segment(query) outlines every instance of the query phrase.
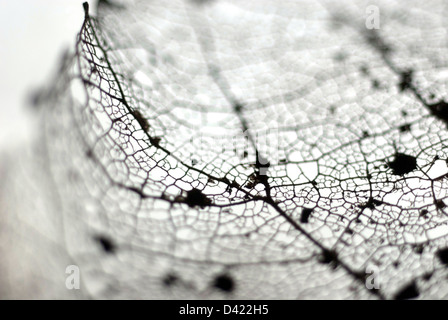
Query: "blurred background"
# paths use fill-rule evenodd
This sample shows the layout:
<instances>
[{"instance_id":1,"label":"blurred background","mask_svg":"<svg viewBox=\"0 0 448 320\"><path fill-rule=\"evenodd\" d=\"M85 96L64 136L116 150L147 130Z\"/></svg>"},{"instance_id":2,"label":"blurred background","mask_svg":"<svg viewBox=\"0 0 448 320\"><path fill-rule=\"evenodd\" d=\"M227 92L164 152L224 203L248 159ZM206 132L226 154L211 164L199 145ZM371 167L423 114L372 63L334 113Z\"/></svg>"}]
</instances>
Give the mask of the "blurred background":
<instances>
[{"instance_id":1,"label":"blurred background","mask_svg":"<svg viewBox=\"0 0 448 320\"><path fill-rule=\"evenodd\" d=\"M25 138L30 128L27 124L28 114L26 110L32 92L45 84L57 67L59 58L64 50L73 46L75 39L83 20L83 0L0 0L0 95L2 99L0 106L0 151L12 144L16 145Z\"/></svg>"},{"instance_id":2,"label":"blurred background","mask_svg":"<svg viewBox=\"0 0 448 320\"><path fill-rule=\"evenodd\" d=\"M48 273L55 274L62 284L65 276L63 272L58 273L52 270L63 270L68 263L58 255L56 259L50 261L44 257L43 253L56 250L51 238L59 236L56 230L33 229L29 226L52 226L51 219L47 221L42 213L51 211L47 208L40 212L37 203L23 200L33 198L41 200L34 189L27 196L24 190L31 184L26 173L16 178L17 171L12 164L18 162L25 157L27 142L37 135L33 131L38 121L38 112L32 112L31 103L33 93L41 88L50 86L49 81L55 74L64 51L73 48L77 35L83 22L84 12L81 0L0 0L0 94L1 98L0 107L0 272L0 299L31 298L63 298L72 293L46 291L47 282L41 280L40 276L43 270ZM20 203L27 204L26 214L20 215L18 208ZM13 159L9 156L18 152L19 157ZM7 192L10 190L21 190L18 192ZM48 239L40 241L36 239Z\"/></svg>"}]
</instances>

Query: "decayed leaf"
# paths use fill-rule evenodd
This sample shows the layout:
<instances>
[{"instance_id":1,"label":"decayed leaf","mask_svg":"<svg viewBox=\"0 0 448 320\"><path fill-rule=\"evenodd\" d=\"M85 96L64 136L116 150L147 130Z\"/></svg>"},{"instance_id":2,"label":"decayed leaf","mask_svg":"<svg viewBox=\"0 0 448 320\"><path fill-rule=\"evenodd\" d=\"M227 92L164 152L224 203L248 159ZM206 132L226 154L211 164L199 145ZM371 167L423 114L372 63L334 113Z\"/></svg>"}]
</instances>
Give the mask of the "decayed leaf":
<instances>
[{"instance_id":1,"label":"decayed leaf","mask_svg":"<svg viewBox=\"0 0 448 320\"><path fill-rule=\"evenodd\" d=\"M20 240L42 256L61 265L75 264L81 269L83 294L97 298L235 298L240 299L353 298L447 298L447 180L432 172L436 166L446 169L448 130L445 77L448 65L443 1L377 1L374 5L381 9L381 29L368 30L365 26L365 1L184 1L100 1L96 19L88 10L73 53L66 57L57 78L38 106L42 116L36 151L23 161L32 182L31 186L15 177L11 193L18 197L5 200L17 212L30 212L27 202L41 218L31 227L42 232L34 238L51 237L53 245ZM48 296L63 291L63 284L43 269L40 273ZM368 289L369 271L375 267L379 288Z\"/></svg>"}]
</instances>

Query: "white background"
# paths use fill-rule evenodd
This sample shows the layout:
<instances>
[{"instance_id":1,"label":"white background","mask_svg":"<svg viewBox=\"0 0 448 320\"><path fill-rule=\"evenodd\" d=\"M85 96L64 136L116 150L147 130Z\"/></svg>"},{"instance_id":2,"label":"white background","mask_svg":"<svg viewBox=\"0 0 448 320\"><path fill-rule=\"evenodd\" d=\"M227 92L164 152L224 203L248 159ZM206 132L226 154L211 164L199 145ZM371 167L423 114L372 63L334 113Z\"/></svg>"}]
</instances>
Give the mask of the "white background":
<instances>
[{"instance_id":1,"label":"white background","mask_svg":"<svg viewBox=\"0 0 448 320\"><path fill-rule=\"evenodd\" d=\"M6 147L19 144L30 130L27 120L31 117L36 115L29 111L29 99L31 91L46 84L57 67L63 50L74 46L76 35L81 26L84 14L82 4L86 0L0 0L0 137L0 152ZM96 1L89 1L92 8Z\"/></svg>"}]
</instances>

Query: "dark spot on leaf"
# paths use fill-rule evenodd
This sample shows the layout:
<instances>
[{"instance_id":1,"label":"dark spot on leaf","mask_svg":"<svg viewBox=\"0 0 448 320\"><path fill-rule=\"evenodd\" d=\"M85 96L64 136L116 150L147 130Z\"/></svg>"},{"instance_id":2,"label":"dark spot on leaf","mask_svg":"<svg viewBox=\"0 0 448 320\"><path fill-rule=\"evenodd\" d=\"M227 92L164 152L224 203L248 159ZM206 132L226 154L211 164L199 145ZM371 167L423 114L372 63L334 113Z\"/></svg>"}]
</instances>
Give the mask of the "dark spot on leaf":
<instances>
[{"instance_id":1,"label":"dark spot on leaf","mask_svg":"<svg viewBox=\"0 0 448 320\"><path fill-rule=\"evenodd\" d=\"M150 142L153 146L157 147L161 146L159 144L161 140L161 138L159 137L150 137L149 140L150 138Z\"/></svg>"},{"instance_id":2,"label":"dark spot on leaf","mask_svg":"<svg viewBox=\"0 0 448 320\"><path fill-rule=\"evenodd\" d=\"M412 282L404 287L405 288L400 289L398 293L395 294L394 299L397 300L406 300L416 298L420 295L419 291L415 282L414 281Z\"/></svg>"},{"instance_id":3,"label":"dark spot on leaf","mask_svg":"<svg viewBox=\"0 0 448 320\"><path fill-rule=\"evenodd\" d=\"M234 111L237 113L241 113L243 108L243 106L241 104L237 103L234 105Z\"/></svg>"},{"instance_id":4,"label":"dark spot on leaf","mask_svg":"<svg viewBox=\"0 0 448 320\"><path fill-rule=\"evenodd\" d=\"M94 154L92 149L88 149L86 152L86 156L91 159L94 158Z\"/></svg>"},{"instance_id":5,"label":"dark spot on leaf","mask_svg":"<svg viewBox=\"0 0 448 320\"><path fill-rule=\"evenodd\" d=\"M434 116L441 120L446 124L448 125L448 105L445 101L442 101L429 105L428 106Z\"/></svg>"},{"instance_id":6,"label":"dark spot on leaf","mask_svg":"<svg viewBox=\"0 0 448 320\"><path fill-rule=\"evenodd\" d=\"M348 54L345 52L339 52L335 54L333 58L334 58L334 60L338 62L342 62L346 60L348 58Z\"/></svg>"},{"instance_id":7,"label":"dark spot on leaf","mask_svg":"<svg viewBox=\"0 0 448 320\"><path fill-rule=\"evenodd\" d=\"M424 246L420 244L419 245L415 245L414 248L414 252L418 254L422 254L424 249Z\"/></svg>"},{"instance_id":8,"label":"dark spot on leaf","mask_svg":"<svg viewBox=\"0 0 448 320\"><path fill-rule=\"evenodd\" d=\"M39 105L41 105L45 98L45 92L42 90L36 90L32 92L31 92L29 96L29 101L31 106L35 108L39 107Z\"/></svg>"},{"instance_id":9,"label":"dark spot on leaf","mask_svg":"<svg viewBox=\"0 0 448 320\"><path fill-rule=\"evenodd\" d=\"M233 188L239 189L240 187L240 186L236 180L233 180L231 184L229 185Z\"/></svg>"},{"instance_id":10,"label":"dark spot on leaf","mask_svg":"<svg viewBox=\"0 0 448 320\"><path fill-rule=\"evenodd\" d=\"M388 163L389 168L391 168L394 175L398 175L402 176L410 172L411 172L417 168L417 162L415 157L401 153L396 153L393 161Z\"/></svg>"},{"instance_id":11,"label":"dark spot on leaf","mask_svg":"<svg viewBox=\"0 0 448 320\"><path fill-rule=\"evenodd\" d=\"M440 210L445 208L446 206L446 205L442 199L440 199L436 200L436 204L435 202L437 208L440 209Z\"/></svg>"},{"instance_id":12,"label":"dark spot on leaf","mask_svg":"<svg viewBox=\"0 0 448 320\"><path fill-rule=\"evenodd\" d=\"M410 130L410 126L411 128L410 124L405 124L399 127L400 132L404 133L405 132L409 132Z\"/></svg>"},{"instance_id":13,"label":"dark spot on leaf","mask_svg":"<svg viewBox=\"0 0 448 320\"><path fill-rule=\"evenodd\" d=\"M203 194L201 190L194 188L193 189L187 192L187 196L185 200L189 207L194 208L192 207L198 206L202 208L206 206L211 204L211 200L205 195Z\"/></svg>"},{"instance_id":14,"label":"dark spot on leaf","mask_svg":"<svg viewBox=\"0 0 448 320\"><path fill-rule=\"evenodd\" d=\"M254 173L248 177L250 182L246 183L245 188L250 189L252 189L257 185L264 182L263 177L263 176L258 175Z\"/></svg>"},{"instance_id":15,"label":"dark spot on leaf","mask_svg":"<svg viewBox=\"0 0 448 320\"><path fill-rule=\"evenodd\" d=\"M112 9L124 9L125 7L123 5L115 3L114 1L110 0L98 0L97 5L98 7L102 6L106 6Z\"/></svg>"},{"instance_id":16,"label":"dark spot on leaf","mask_svg":"<svg viewBox=\"0 0 448 320\"><path fill-rule=\"evenodd\" d=\"M191 2L196 4L197 5L203 5L208 4L214 1L215 0L190 0Z\"/></svg>"},{"instance_id":17,"label":"dark spot on leaf","mask_svg":"<svg viewBox=\"0 0 448 320\"><path fill-rule=\"evenodd\" d=\"M367 42L373 47L378 50L381 54L385 55L391 52L392 50L390 46L386 44L380 36L377 30L376 29L372 29L367 31Z\"/></svg>"},{"instance_id":18,"label":"dark spot on leaf","mask_svg":"<svg viewBox=\"0 0 448 320\"><path fill-rule=\"evenodd\" d=\"M139 110L135 110L131 111L131 113L136 120L144 131L147 133L150 127L147 119L143 116Z\"/></svg>"},{"instance_id":19,"label":"dark spot on leaf","mask_svg":"<svg viewBox=\"0 0 448 320\"><path fill-rule=\"evenodd\" d=\"M166 287L170 287L174 285L178 282L179 279L178 278L175 274L171 273L168 273L163 279L163 283Z\"/></svg>"},{"instance_id":20,"label":"dark spot on leaf","mask_svg":"<svg viewBox=\"0 0 448 320\"><path fill-rule=\"evenodd\" d=\"M437 256L442 263L448 266L448 248L443 248L445 249L441 249L437 252Z\"/></svg>"},{"instance_id":21,"label":"dark spot on leaf","mask_svg":"<svg viewBox=\"0 0 448 320\"><path fill-rule=\"evenodd\" d=\"M428 210L426 209L424 209L420 211L420 217L426 217L428 213Z\"/></svg>"},{"instance_id":22,"label":"dark spot on leaf","mask_svg":"<svg viewBox=\"0 0 448 320\"><path fill-rule=\"evenodd\" d=\"M360 72L364 75L367 75L365 76L369 75L369 70L367 66L366 65L362 65L360 68Z\"/></svg>"},{"instance_id":23,"label":"dark spot on leaf","mask_svg":"<svg viewBox=\"0 0 448 320\"><path fill-rule=\"evenodd\" d=\"M328 264L335 268L338 266L339 262L338 257L336 252L332 250L324 249L322 252L320 259L320 262L324 264Z\"/></svg>"},{"instance_id":24,"label":"dark spot on leaf","mask_svg":"<svg viewBox=\"0 0 448 320\"><path fill-rule=\"evenodd\" d=\"M101 246L101 247L104 251L105 252L111 254L115 252L116 251L116 247L112 240L107 237L103 235L99 235L94 238Z\"/></svg>"},{"instance_id":25,"label":"dark spot on leaf","mask_svg":"<svg viewBox=\"0 0 448 320\"><path fill-rule=\"evenodd\" d=\"M142 198L145 198L145 196L142 190L140 189L142 188L132 187L127 187L127 189L137 194Z\"/></svg>"},{"instance_id":26,"label":"dark spot on leaf","mask_svg":"<svg viewBox=\"0 0 448 320\"><path fill-rule=\"evenodd\" d=\"M412 70L406 70L401 73L400 76L399 88L402 92L412 87L412 80L413 72Z\"/></svg>"},{"instance_id":27,"label":"dark spot on leaf","mask_svg":"<svg viewBox=\"0 0 448 320\"><path fill-rule=\"evenodd\" d=\"M372 199L371 200L374 206L378 206L383 204L384 203L380 200L375 199L371 198L368 200Z\"/></svg>"},{"instance_id":28,"label":"dark spot on leaf","mask_svg":"<svg viewBox=\"0 0 448 320\"><path fill-rule=\"evenodd\" d=\"M223 274L216 277L213 284L214 287L223 291L227 293L229 293L233 291L235 286L234 281L228 274Z\"/></svg>"},{"instance_id":29,"label":"dark spot on leaf","mask_svg":"<svg viewBox=\"0 0 448 320\"><path fill-rule=\"evenodd\" d=\"M313 210L312 208L303 208L302 211L301 216L301 220L300 218L301 223L308 223L309 221L309 217L310 217Z\"/></svg>"},{"instance_id":30,"label":"dark spot on leaf","mask_svg":"<svg viewBox=\"0 0 448 320\"><path fill-rule=\"evenodd\" d=\"M364 204L358 206L362 209L367 208L373 210L375 207L383 204L383 202L379 200L375 199L374 200L371 196L368 201Z\"/></svg>"},{"instance_id":31,"label":"dark spot on leaf","mask_svg":"<svg viewBox=\"0 0 448 320\"><path fill-rule=\"evenodd\" d=\"M427 274L426 272L423 276L423 279L426 281L428 281L432 278L433 274L434 273L429 272Z\"/></svg>"},{"instance_id":32,"label":"dark spot on leaf","mask_svg":"<svg viewBox=\"0 0 448 320\"><path fill-rule=\"evenodd\" d=\"M379 80L375 79L372 81L372 86L374 89L378 89L380 88L380 84Z\"/></svg>"}]
</instances>

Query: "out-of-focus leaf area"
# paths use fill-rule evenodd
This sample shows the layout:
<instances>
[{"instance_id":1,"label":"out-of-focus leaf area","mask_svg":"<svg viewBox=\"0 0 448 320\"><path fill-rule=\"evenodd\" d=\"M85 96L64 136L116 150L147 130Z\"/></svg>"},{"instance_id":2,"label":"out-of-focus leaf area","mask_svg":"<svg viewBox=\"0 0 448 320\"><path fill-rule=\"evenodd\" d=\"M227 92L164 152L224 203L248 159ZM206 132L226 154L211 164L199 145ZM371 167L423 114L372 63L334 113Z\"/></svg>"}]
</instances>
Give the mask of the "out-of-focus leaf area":
<instances>
[{"instance_id":1,"label":"out-of-focus leaf area","mask_svg":"<svg viewBox=\"0 0 448 320\"><path fill-rule=\"evenodd\" d=\"M36 122L30 144L3 153L1 171L0 296L10 298L278 299L341 299L448 298L448 253L447 84L448 74L447 3L443 1L251 1L225 0L115 1L99 1L98 8L88 8L73 49L65 54L57 74L36 97L32 110ZM66 266L79 266L81 283L79 291L66 289ZM366 7L373 4L380 12L380 29L366 28Z\"/></svg>"}]
</instances>

